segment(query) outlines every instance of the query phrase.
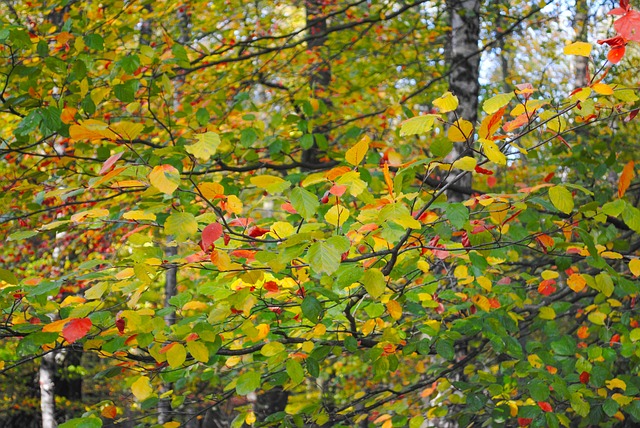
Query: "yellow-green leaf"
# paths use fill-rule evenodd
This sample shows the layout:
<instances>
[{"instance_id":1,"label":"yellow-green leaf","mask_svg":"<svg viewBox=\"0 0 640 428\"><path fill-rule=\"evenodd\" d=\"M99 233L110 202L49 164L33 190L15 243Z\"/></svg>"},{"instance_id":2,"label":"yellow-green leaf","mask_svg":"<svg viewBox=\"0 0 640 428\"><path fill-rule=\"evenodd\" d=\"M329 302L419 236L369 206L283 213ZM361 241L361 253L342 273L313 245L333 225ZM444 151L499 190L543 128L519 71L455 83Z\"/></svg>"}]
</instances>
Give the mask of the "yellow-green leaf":
<instances>
[{"instance_id":1,"label":"yellow-green leaf","mask_svg":"<svg viewBox=\"0 0 640 428\"><path fill-rule=\"evenodd\" d=\"M196 341L190 341L186 343L186 347L195 360L205 363L209 362L209 351L205 344L199 341L195 340Z\"/></svg>"},{"instance_id":2,"label":"yellow-green leaf","mask_svg":"<svg viewBox=\"0 0 640 428\"><path fill-rule=\"evenodd\" d=\"M589 57L592 49L592 45L588 43L584 42L577 41L565 46L563 51L565 55L576 55L580 56Z\"/></svg>"},{"instance_id":3,"label":"yellow-green leaf","mask_svg":"<svg viewBox=\"0 0 640 428\"><path fill-rule=\"evenodd\" d=\"M559 211L566 214L570 214L574 207L574 202L573 197L570 191L560 184L549 189L549 196L552 203Z\"/></svg>"},{"instance_id":4,"label":"yellow-green leaf","mask_svg":"<svg viewBox=\"0 0 640 428\"><path fill-rule=\"evenodd\" d=\"M635 258L631 260L630 261L628 265L631 272L635 277L640 276L640 259L636 258Z\"/></svg>"},{"instance_id":5,"label":"yellow-green leaf","mask_svg":"<svg viewBox=\"0 0 640 428\"><path fill-rule=\"evenodd\" d=\"M177 189L180 183L180 174L178 170L171 165L165 164L154 167L148 177L152 185L161 192L170 195Z\"/></svg>"},{"instance_id":6,"label":"yellow-green leaf","mask_svg":"<svg viewBox=\"0 0 640 428\"><path fill-rule=\"evenodd\" d=\"M185 348L182 344L178 343L174 343L171 347L166 353L167 357L167 361L171 368L177 368L181 366L185 362L187 353Z\"/></svg>"},{"instance_id":7,"label":"yellow-green leaf","mask_svg":"<svg viewBox=\"0 0 640 428\"><path fill-rule=\"evenodd\" d=\"M475 167L476 167L477 163L476 159L468 156L463 157L457 160L452 164L453 168L459 169L465 171L474 171Z\"/></svg>"},{"instance_id":8,"label":"yellow-green leaf","mask_svg":"<svg viewBox=\"0 0 640 428\"><path fill-rule=\"evenodd\" d=\"M509 103L510 100L514 97L514 93L502 93L494 96L484 102L482 107L484 112L491 115Z\"/></svg>"},{"instance_id":9,"label":"yellow-green leaf","mask_svg":"<svg viewBox=\"0 0 640 428\"><path fill-rule=\"evenodd\" d=\"M185 147L185 150L199 159L205 162L209 160L211 156L215 155L217 149L221 143L219 135L214 132L207 132L195 135L197 142L191 145Z\"/></svg>"},{"instance_id":10,"label":"yellow-green leaf","mask_svg":"<svg viewBox=\"0 0 640 428\"><path fill-rule=\"evenodd\" d=\"M123 218L129 220L148 220L152 221L156 220L156 215L154 214L139 210L133 210L135 211L130 211L123 214Z\"/></svg>"},{"instance_id":11,"label":"yellow-green leaf","mask_svg":"<svg viewBox=\"0 0 640 428\"><path fill-rule=\"evenodd\" d=\"M164 226L164 233L167 235L174 235L178 241L184 241L196 234L198 230L198 224L195 218L191 213L181 212L177 212L171 214L166 220Z\"/></svg>"},{"instance_id":12,"label":"yellow-green leaf","mask_svg":"<svg viewBox=\"0 0 640 428\"><path fill-rule=\"evenodd\" d=\"M556 315L555 311L553 308L549 307L541 307L539 313L539 317L542 319L547 320L551 320L555 319Z\"/></svg>"},{"instance_id":13,"label":"yellow-green leaf","mask_svg":"<svg viewBox=\"0 0 640 428\"><path fill-rule=\"evenodd\" d=\"M432 129L435 122L435 119L440 116L436 115L429 114L427 115L417 116L409 119L402 122L400 132L400 136L414 135L426 133Z\"/></svg>"},{"instance_id":14,"label":"yellow-green leaf","mask_svg":"<svg viewBox=\"0 0 640 428\"><path fill-rule=\"evenodd\" d=\"M291 183L279 177L270 175L258 175L260 176L251 177L250 182L254 185L258 187L266 190L270 193L280 193L287 189L291 186Z\"/></svg>"},{"instance_id":15,"label":"yellow-green leaf","mask_svg":"<svg viewBox=\"0 0 640 428\"><path fill-rule=\"evenodd\" d=\"M278 342L269 342L263 346L261 350L261 354L267 357L270 357L285 351L286 347L282 343Z\"/></svg>"},{"instance_id":16,"label":"yellow-green leaf","mask_svg":"<svg viewBox=\"0 0 640 428\"><path fill-rule=\"evenodd\" d=\"M357 143L345 153L345 160L350 164L355 166L359 165L364 158L369 147L370 138L366 135L360 139L358 143Z\"/></svg>"},{"instance_id":17,"label":"yellow-green leaf","mask_svg":"<svg viewBox=\"0 0 640 428\"><path fill-rule=\"evenodd\" d=\"M109 128L116 134L123 139L128 140L133 140L137 138L140 134L144 128L144 124L125 121L113 124Z\"/></svg>"},{"instance_id":18,"label":"yellow-green leaf","mask_svg":"<svg viewBox=\"0 0 640 428\"><path fill-rule=\"evenodd\" d=\"M386 282L385 278L383 274L379 269L375 268L371 268L366 270L362 279L362 282L367 292L374 298L376 298L383 294L386 288Z\"/></svg>"},{"instance_id":19,"label":"yellow-green leaf","mask_svg":"<svg viewBox=\"0 0 640 428\"><path fill-rule=\"evenodd\" d=\"M453 111L457 109L459 102L457 97L450 92L445 92L442 96L437 99L433 101L434 106L438 107L441 113L445 113Z\"/></svg>"},{"instance_id":20,"label":"yellow-green leaf","mask_svg":"<svg viewBox=\"0 0 640 428\"><path fill-rule=\"evenodd\" d=\"M334 226L339 226L345 223L345 222L349 217L349 212L347 208L341 205L333 205L327 212L324 217L326 222Z\"/></svg>"}]
</instances>

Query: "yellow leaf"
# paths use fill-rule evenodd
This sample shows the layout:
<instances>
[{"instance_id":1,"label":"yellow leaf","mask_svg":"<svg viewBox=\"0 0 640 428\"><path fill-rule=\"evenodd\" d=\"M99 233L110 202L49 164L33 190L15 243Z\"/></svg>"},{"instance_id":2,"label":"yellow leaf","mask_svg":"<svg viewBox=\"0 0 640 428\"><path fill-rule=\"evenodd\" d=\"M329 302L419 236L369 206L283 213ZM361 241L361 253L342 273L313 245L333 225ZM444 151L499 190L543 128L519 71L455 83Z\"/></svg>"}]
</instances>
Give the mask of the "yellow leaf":
<instances>
[{"instance_id":1,"label":"yellow leaf","mask_svg":"<svg viewBox=\"0 0 640 428\"><path fill-rule=\"evenodd\" d=\"M161 192L170 195L177 189L180 183L180 174L178 170L171 165L165 164L154 167L148 177L152 185Z\"/></svg>"},{"instance_id":2,"label":"yellow leaf","mask_svg":"<svg viewBox=\"0 0 640 428\"><path fill-rule=\"evenodd\" d=\"M145 376L142 376L132 384L131 387L132 392L136 398L140 401L142 401L149 397L153 393L153 389L150 382L149 378Z\"/></svg>"},{"instance_id":3,"label":"yellow leaf","mask_svg":"<svg viewBox=\"0 0 640 428\"><path fill-rule=\"evenodd\" d=\"M601 312L595 311L597 312L590 312L588 316L588 320L592 323L598 325L604 325L604 323L607 317L607 315Z\"/></svg>"},{"instance_id":4,"label":"yellow leaf","mask_svg":"<svg viewBox=\"0 0 640 428\"><path fill-rule=\"evenodd\" d=\"M614 93L613 89L609 85L602 83L596 83L591 86L591 87L595 92L601 95L611 95Z\"/></svg>"},{"instance_id":5,"label":"yellow leaf","mask_svg":"<svg viewBox=\"0 0 640 428\"><path fill-rule=\"evenodd\" d=\"M162 425L163 428L177 428L181 426L180 422L174 421L169 421L171 422L167 422Z\"/></svg>"},{"instance_id":6,"label":"yellow leaf","mask_svg":"<svg viewBox=\"0 0 640 428\"><path fill-rule=\"evenodd\" d=\"M206 303L198 301L190 301L183 305L182 309L183 311L190 310L204 310L208 308L208 306Z\"/></svg>"},{"instance_id":7,"label":"yellow leaf","mask_svg":"<svg viewBox=\"0 0 640 428\"><path fill-rule=\"evenodd\" d=\"M583 290L587 284L586 281L582 275L578 273L573 273L575 274L570 275L568 279L567 280L567 285L575 292L579 292Z\"/></svg>"},{"instance_id":8,"label":"yellow leaf","mask_svg":"<svg viewBox=\"0 0 640 428\"><path fill-rule=\"evenodd\" d=\"M144 128L144 125L140 123L136 123L125 121L114 124L110 126L110 129L121 138L127 140L133 140L137 138L140 134Z\"/></svg>"},{"instance_id":9,"label":"yellow leaf","mask_svg":"<svg viewBox=\"0 0 640 428\"><path fill-rule=\"evenodd\" d=\"M125 269L119 272L115 275L116 279L120 280L132 277L135 273L133 268L125 268Z\"/></svg>"},{"instance_id":10,"label":"yellow leaf","mask_svg":"<svg viewBox=\"0 0 640 428\"><path fill-rule=\"evenodd\" d=\"M168 364L172 368L177 368L181 366L185 362L186 358L186 350L184 346L180 343L176 343L166 352Z\"/></svg>"},{"instance_id":11,"label":"yellow leaf","mask_svg":"<svg viewBox=\"0 0 640 428\"><path fill-rule=\"evenodd\" d=\"M432 102L439 109L441 113L445 113L453 111L457 109L459 102L457 97L450 92L445 92L442 96Z\"/></svg>"},{"instance_id":12,"label":"yellow leaf","mask_svg":"<svg viewBox=\"0 0 640 428\"><path fill-rule=\"evenodd\" d=\"M588 43L584 42L577 41L565 46L563 51L565 55L576 55L580 56L589 57L592 49L592 45Z\"/></svg>"},{"instance_id":13,"label":"yellow leaf","mask_svg":"<svg viewBox=\"0 0 640 428\"><path fill-rule=\"evenodd\" d=\"M328 223L334 226L339 226L343 224L349 217L349 213L348 209L341 205L333 205L327 212L324 217L327 222Z\"/></svg>"},{"instance_id":14,"label":"yellow leaf","mask_svg":"<svg viewBox=\"0 0 640 428\"><path fill-rule=\"evenodd\" d=\"M199 341L189 341L186 345L189 352L195 360L205 363L209 362L209 351L205 344Z\"/></svg>"},{"instance_id":15,"label":"yellow leaf","mask_svg":"<svg viewBox=\"0 0 640 428\"><path fill-rule=\"evenodd\" d=\"M506 165L506 156L502 153L497 145L493 141L485 139L481 139L480 141L484 150L484 153L488 159L495 163L499 165Z\"/></svg>"},{"instance_id":16,"label":"yellow leaf","mask_svg":"<svg viewBox=\"0 0 640 428\"><path fill-rule=\"evenodd\" d=\"M249 412L245 417L244 422L248 425L253 425L256 421L257 420L256 416L254 412ZM315 100L316 102L317 104L317 100Z\"/></svg>"},{"instance_id":17,"label":"yellow leaf","mask_svg":"<svg viewBox=\"0 0 640 428\"><path fill-rule=\"evenodd\" d=\"M611 398L615 401L621 406L624 406L629 404L633 401L632 397L625 396L619 393L614 393Z\"/></svg>"},{"instance_id":18,"label":"yellow leaf","mask_svg":"<svg viewBox=\"0 0 640 428\"><path fill-rule=\"evenodd\" d=\"M640 259L636 258L635 258L630 261L628 265L630 270L633 275L637 277L640 276Z\"/></svg>"},{"instance_id":19,"label":"yellow leaf","mask_svg":"<svg viewBox=\"0 0 640 428\"><path fill-rule=\"evenodd\" d=\"M150 213L140 210L133 210L135 211L130 211L123 214L123 218L129 220L148 220L152 221L156 220L156 215L152 213Z\"/></svg>"},{"instance_id":20,"label":"yellow leaf","mask_svg":"<svg viewBox=\"0 0 640 428\"><path fill-rule=\"evenodd\" d=\"M199 159L205 162L209 160L211 156L215 155L217 149L221 143L219 135L214 132L207 132L195 135L197 142L191 145L185 147L185 150Z\"/></svg>"},{"instance_id":21,"label":"yellow leaf","mask_svg":"<svg viewBox=\"0 0 640 428\"><path fill-rule=\"evenodd\" d=\"M296 232L296 230L292 224L288 222L276 222L271 225L269 235L276 239L281 239L290 236Z\"/></svg>"},{"instance_id":22,"label":"yellow leaf","mask_svg":"<svg viewBox=\"0 0 640 428\"><path fill-rule=\"evenodd\" d=\"M447 135L449 139L454 142L463 142L468 140L472 136L473 132L473 124L468 121L463 119L459 119L450 126Z\"/></svg>"},{"instance_id":23,"label":"yellow leaf","mask_svg":"<svg viewBox=\"0 0 640 428\"><path fill-rule=\"evenodd\" d=\"M471 299L476 306L484 311L488 312L491 308L491 304L488 299L484 296L479 294L474 296Z\"/></svg>"},{"instance_id":24,"label":"yellow leaf","mask_svg":"<svg viewBox=\"0 0 640 428\"><path fill-rule=\"evenodd\" d=\"M226 209L229 213L236 214L238 215L242 213L243 205L239 198L237 196L233 195L229 195L227 198Z\"/></svg>"},{"instance_id":25,"label":"yellow leaf","mask_svg":"<svg viewBox=\"0 0 640 428\"><path fill-rule=\"evenodd\" d=\"M612 379L605 382L608 389L611 390L618 388L624 391L626 390L626 384L623 380L616 378Z\"/></svg>"},{"instance_id":26,"label":"yellow leaf","mask_svg":"<svg viewBox=\"0 0 640 428\"><path fill-rule=\"evenodd\" d=\"M80 304L86 302L86 299L80 296L75 296L71 295L73 296L68 296L61 302L60 307L67 307L67 306Z\"/></svg>"},{"instance_id":27,"label":"yellow leaf","mask_svg":"<svg viewBox=\"0 0 640 428\"><path fill-rule=\"evenodd\" d=\"M537 369L542 367L543 363L541 359L538 355L534 354L527 356L528 361L532 367Z\"/></svg>"},{"instance_id":28,"label":"yellow leaf","mask_svg":"<svg viewBox=\"0 0 640 428\"><path fill-rule=\"evenodd\" d=\"M88 119L77 125L71 125L69 129L69 134L72 139L77 140L81 140L85 139L92 140L103 140L101 139L117 140L118 136L111 131L108 124L94 119Z\"/></svg>"},{"instance_id":29,"label":"yellow leaf","mask_svg":"<svg viewBox=\"0 0 640 428\"><path fill-rule=\"evenodd\" d=\"M467 156L464 157L455 161L452 166L457 169L465 171L474 171L475 167L477 164L476 158L475 160L474 158Z\"/></svg>"},{"instance_id":30,"label":"yellow leaf","mask_svg":"<svg viewBox=\"0 0 640 428\"><path fill-rule=\"evenodd\" d=\"M54 321L46 325L42 328L42 332L44 333L51 332L61 332L64 327L69 321L69 319L64 319L60 320Z\"/></svg>"},{"instance_id":31,"label":"yellow leaf","mask_svg":"<svg viewBox=\"0 0 640 428\"><path fill-rule=\"evenodd\" d=\"M359 165L364 158L369 147L370 137L366 135L360 139L358 143L357 143L345 153L345 160L352 165L356 166Z\"/></svg>"},{"instance_id":32,"label":"yellow leaf","mask_svg":"<svg viewBox=\"0 0 640 428\"><path fill-rule=\"evenodd\" d=\"M374 319L370 319L366 321L362 327L362 332L364 336L368 336L372 332L376 325L376 324Z\"/></svg>"},{"instance_id":33,"label":"yellow leaf","mask_svg":"<svg viewBox=\"0 0 640 428\"><path fill-rule=\"evenodd\" d=\"M396 320L399 320L402 316L402 308L400 304L396 301L394 300L389 300L386 304L387 310L392 318Z\"/></svg>"},{"instance_id":34,"label":"yellow leaf","mask_svg":"<svg viewBox=\"0 0 640 428\"><path fill-rule=\"evenodd\" d=\"M427 273L430 271L430 267L429 263L424 260L420 260L417 262L417 266L423 273Z\"/></svg>"},{"instance_id":35,"label":"yellow leaf","mask_svg":"<svg viewBox=\"0 0 640 428\"><path fill-rule=\"evenodd\" d=\"M87 218L96 218L108 216L109 210L96 208L90 210L77 213L71 216L71 221L79 223L83 221Z\"/></svg>"},{"instance_id":36,"label":"yellow leaf","mask_svg":"<svg viewBox=\"0 0 640 428\"><path fill-rule=\"evenodd\" d=\"M218 183L210 182L205 182L197 185L198 190L199 190L203 197L210 201L214 200L218 197L224 196L224 187Z\"/></svg>"},{"instance_id":37,"label":"yellow leaf","mask_svg":"<svg viewBox=\"0 0 640 428\"><path fill-rule=\"evenodd\" d=\"M488 292L491 292L492 288L492 282L488 278L484 276L481 276L476 278L476 280L480 286Z\"/></svg>"}]
</instances>

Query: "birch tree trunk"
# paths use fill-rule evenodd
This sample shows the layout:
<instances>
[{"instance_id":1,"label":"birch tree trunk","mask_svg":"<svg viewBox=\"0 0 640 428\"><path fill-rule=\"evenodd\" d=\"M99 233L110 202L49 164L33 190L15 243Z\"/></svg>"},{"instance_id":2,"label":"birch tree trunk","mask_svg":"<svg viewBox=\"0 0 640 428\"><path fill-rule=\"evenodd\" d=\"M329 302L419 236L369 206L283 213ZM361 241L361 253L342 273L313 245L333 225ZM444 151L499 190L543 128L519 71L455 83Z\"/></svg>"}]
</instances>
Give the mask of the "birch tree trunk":
<instances>
[{"instance_id":1,"label":"birch tree trunk","mask_svg":"<svg viewBox=\"0 0 640 428\"><path fill-rule=\"evenodd\" d=\"M41 402L41 406L42 424L43 428L53 428L58 427L55 418L55 385L56 363L56 352L49 352L42 357L39 372L39 379Z\"/></svg>"},{"instance_id":2,"label":"birch tree trunk","mask_svg":"<svg viewBox=\"0 0 640 428\"><path fill-rule=\"evenodd\" d=\"M480 6L479 0L446 0L450 18L451 34L449 46L450 50L449 58L450 62L449 90L458 97L459 105L457 112L458 118L465 119L475 125L478 118L479 74L480 52L479 54ZM447 158L453 161L459 158L472 153L466 142L455 143L452 151ZM458 186L471 189L472 175L468 173L457 182ZM459 192L451 191L447 193L449 201L461 201L467 196ZM450 176L456 175L455 170Z\"/></svg>"}]
</instances>

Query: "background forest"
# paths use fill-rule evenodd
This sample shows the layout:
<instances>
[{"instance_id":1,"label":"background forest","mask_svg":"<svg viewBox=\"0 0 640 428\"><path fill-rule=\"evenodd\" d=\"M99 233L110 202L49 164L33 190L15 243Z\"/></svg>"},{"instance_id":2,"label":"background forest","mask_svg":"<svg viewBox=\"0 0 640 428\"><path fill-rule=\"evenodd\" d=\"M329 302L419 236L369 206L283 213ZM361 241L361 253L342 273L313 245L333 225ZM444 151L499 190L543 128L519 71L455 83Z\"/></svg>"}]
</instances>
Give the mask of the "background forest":
<instances>
[{"instance_id":1,"label":"background forest","mask_svg":"<svg viewBox=\"0 0 640 428\"><path fill-rule=\"evenodd\" d=\"M608 0L453 0L147 1L0 1L0 336L0 425L7 427L295 427L636 426L640 421L640 281L640 182L637 178L640 5Z\"/></svg>"}]
</instances>

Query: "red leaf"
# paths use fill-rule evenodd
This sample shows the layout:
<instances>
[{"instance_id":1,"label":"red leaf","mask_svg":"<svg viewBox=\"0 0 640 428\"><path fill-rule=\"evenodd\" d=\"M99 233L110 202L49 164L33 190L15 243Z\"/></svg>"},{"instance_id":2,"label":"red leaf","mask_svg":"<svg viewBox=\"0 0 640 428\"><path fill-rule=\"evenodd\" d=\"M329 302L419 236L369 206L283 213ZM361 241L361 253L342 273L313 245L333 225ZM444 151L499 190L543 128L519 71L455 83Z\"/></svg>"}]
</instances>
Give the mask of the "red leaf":
<instances>
[{"instance_id":1,"label":"red leaf","mask_svg":"<svg viewBox=\"0 0 640 428\"><path fill-rule=\"evenodd\" d=\"M555 172L551 172L544 177L543 181L547 183L551 181L551 179L555 176Z\"/></svg>"},{"instance_id":2,"label":"red leaf","mask_svg":"<svg viewBox=\"0 0 640 428\"><path fill-rule=\"evenodd\" d=\"M584 371L580 374L579 378L580 382L584 384L586 384L588 383L590 379L590 375L588 372Z\"/></svg>"},{"instance_id":3,"label":"red leaf","mask_svg":"<svg viewBox=\"0 0 640 428\"><path fill-rule=\"evenodd\" d=\"M333 185L329 191L331 194L339 197L343 195L345 192L347 188L347 186L345 185L339 185L335 184L337 185Z\"/></svg>"},{"instance_id":4,"label":"red leaf","mask_svg":"<svg viewBox=\"0 0 640 428\"><path fill-rule=\"evenodd\" d=\"M212 223L205 227L202 233L202 247L205 252L211 251L211 247L216 240L222 236L223 230L222 226L218 223Z\"/></svg>"},{"instance_id":5,"label":"red leaf","mask_svg":"<svg viewBox=\"0 0 640 428\"><path fill-rule=\"evenodd\" d=\"M532 418L518 418L517 420L519 428L520 427L525 427L529 425L530 425L533 420Z\"/></svg>"},{"instance_id":6,"label":"red leaf","mask_svg":"<svg viewBox=\"0 0 640 428\"><path fill-rule=\"evenodd\" d=\"M547 279L549 280L544 280L539 284L538 289L539 293L545 296L548 296L556 291L557 288L555 287L556 281L553 279Z\"/></svg>"},{"instance_id":7,"label":"red leaf","mask_svg":"<svg viewBox=\"0 0 640 428\"><path fill-rule=\"evenodd\" d=\"M634 109L634 110L630 112L629 116L624 119L624 122L627 123L634 119L637 115L640 110L640 109Z\"/></svg>"},{"instance_id":8,"label":"red leaf","mask_svg":"<svg viewBox=\"0 0 640 428\"><path fill-rule=\"evenodd\" d=\"M248 232L248 235L252 237L259 237L269 232L269 229L266 229L257 226L251 227Z\"/></svg>"},{"instance_id":9,"label":"red leaf","mask_svg":"<svg viewBox=\"0 0 640 428\"><path fill-rule=\"evenodd\" d=\"M118 330L120 335L122 335L124 333L125 325L125 320L122 318L118 318L115 322L116 327Z\"/></svg>"},{"instance_id":10,"label":"red leaf","mask_svg":"<svg viewBox=\"0 0 640 428\"><path fill-rule=\"evenodd\" d=\"M626 47L624 45L622 46L618 46L612 47L610 51L608 52L607 57L608 61L612 63L613 64L617 64L624 56L626 51Z\"/></svg>"},{"instance_id":11,"label":"red leaf","mask_svg":"<svg viewBox=\"0 0 640 428\"><path fill-rule=\"evenodd\" d=\"M486 169L482 168L481 166L477 165L475 168L475 172L486 175L493 175L494 173L493 171Z\"/></svg>"},{"instance_id":12,"label":"red leaf","mask_svg":"<svg viewBox=\"0 0 640 428\"><path fill-rule=\"evenodd\" d=\"M274 281L267 281L269 282L265 282L263 286L264 289L270 292L278 292L278 286L276 282Z\"/></svg>"},{"instance_id":13,"label":"red leaf","mask_svg":"<svg viewBox=\"0 0 640 428\"><path fill-rule=\"evenodd\" d=\"M120 158L124 153L125 152L120 152L113 155L106 160L103 165L100 171L99 170L99 175L102 175L110 170Z\"/></svg>"},{"instance_id":14,"label":"red leaf","mask_svg":"<svg viewBox=\"0 0 640 428\"><path fill-rule=\"evenodd\" d=\"M618 197L622 198L630 185L631 181L635 174L634 165L635 167L634 161L629 161L625 166L619 178L618 189Z\"/></svg>"},{"instance_id":15,"label":"red leaf","mask_svg":"<svg viewBox=\"0 0 640 428\"><path fill-rule=\"evenodd\" d=\"M612 346L616 343L619 343L620 341L620 335L616 333L617 334L614 334L610 340L610 346Z\"/></svg>"},{"instance_id":16,"label":"red leaf","mask_svg":"<svg viewBox=\"0 0 640 428\"><path fill-rule=\"evenodd\" d=\"M614 27L617 33L622 37L628 40L640 42L640 12L632 10L628 10L623 16L614 22Z\"/></svg>"},{"instance_id":17,"label":"red leaf","mask_svg":"<svg viewBox=\"0 0 640 428\"><path fill-rule=\"evenodd\" d=\"M297 214L297 212L293 206L290 202L286 202L281 205L281 207L282 209L287 212L291 214Z\"/></svg>"},{"instance_id":18,"label":"red leaf","mask_svg":"<svg viewBox=\"0 0 640 428\"><path fill-rule=\"evenodd\" d=\"M545 402L539 401L537 404L543 411L548 412L552 412L553 410L552 406L547 402Z\"/></svg>"},{"instance_id":19,"label":"red leaf","mask_svg":"<svg viewBox=\"0 0 640 428\"><path fill-rule=\"evenodd\" d=\"M73 343L77 340L82 338L86 336L90 330L92 326L92 321L88 318L71 319L64 327L62 331L62 336L69 344Z\"/></svg>"}]
</instances>

